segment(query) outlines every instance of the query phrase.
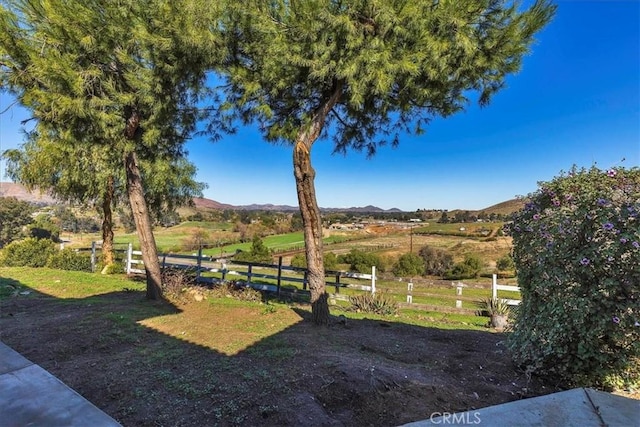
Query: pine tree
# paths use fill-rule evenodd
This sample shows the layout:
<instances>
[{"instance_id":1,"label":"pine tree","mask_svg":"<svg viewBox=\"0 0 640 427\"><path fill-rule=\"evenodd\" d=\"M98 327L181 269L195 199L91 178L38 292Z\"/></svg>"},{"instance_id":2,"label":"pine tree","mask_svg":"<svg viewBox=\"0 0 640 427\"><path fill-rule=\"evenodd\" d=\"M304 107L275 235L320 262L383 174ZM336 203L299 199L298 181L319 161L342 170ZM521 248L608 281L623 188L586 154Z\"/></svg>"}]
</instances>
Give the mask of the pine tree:
<instances>
[{"instance_id":1,"label":"pine tree","mask_svg":"<svg viewBox=\"0 0 640 427\"><path fill-rule=\"evenodd\" d=\"M320 138L331 138L336 152L345 153L351 149L374 155L378 146L386 144L398 145L402 132L420 132L432 119L449 116L464 109L472 92L477 92L480 105L486 105L494 94L505 85L505 76L519 71L522 56L527 53L535 35L551 18L555 8L545 0L538 0L527 10L518 10L518 3L502 0L437 1L413 0L314 0L297 2L281 0L267 2L253 0L242 2L230 2L222 28L226 31L232 60L226 65L228 102L246 122L257 122L265 137L270 142L291 144L293 151L293 165L300 210L302 214L314 320L320 324L327 324L329 317L323 265L321 219L316 199L311 154L313 144Z\"/></svg>"},{"instance_id":2,"label":"pine tree","mask_svg":"<svg viewBox=\"0 0 640 427\"><path fill-rule=\"evenodd\" d=\"M80 2L59 0L5 0L0 5L0 87L14 95L21 104L32 112L33 118L41 131L56 133L56 144L85 145L103 147L118 157L123 167L127 194L136 225L147 273L147 298L155 299L161 298L161 277L148 206L146 202L141 163L158 158L175 159L183 156L183 143L193 129L197 118L196 97L204 80L205 59L194 44L198 37L193 24L199 19L190 2L175 3L168 0L88 0Z\"/></svg>"},{"instance_id":3,"label":"pine tree","mask_svg":"<svg viewBox=\"0 0 640 427\"><path fill-rule=\"evenodd\" d=\"M41 125L28 134L28 140L18 149L7 150L0 155L7 160L7 174L15 181L24 185L30 190L39 190L52 195L58 200L90 207L95 207L102 218L102 259L105 269L114 262L114 231L113 210L119 205L126 202L125 180L121 161L117 153L113 152L108 145L92 145L87 143L62 141L60 135L52 133L44 135L37 130ZM191 203L193 197L201 197L205 184L194 182L195 168L186 158L171 159L155 157L152 161L142 162L142 172L145 178L145 199L156 220L177 207Z\"/></svg>"}]
</instances>

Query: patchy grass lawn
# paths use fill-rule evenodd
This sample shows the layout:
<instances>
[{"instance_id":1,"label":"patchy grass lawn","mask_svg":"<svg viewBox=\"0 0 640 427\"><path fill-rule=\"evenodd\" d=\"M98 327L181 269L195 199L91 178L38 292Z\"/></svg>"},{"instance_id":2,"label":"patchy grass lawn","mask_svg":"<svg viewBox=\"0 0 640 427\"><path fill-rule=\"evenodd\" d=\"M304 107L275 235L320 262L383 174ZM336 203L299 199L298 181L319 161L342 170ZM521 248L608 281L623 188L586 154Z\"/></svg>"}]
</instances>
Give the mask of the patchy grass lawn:
<instances>
[{"instance_id":1,"label":"patchy grass lawn","mask_svg":"<svg viewBox=\"0 0 640 427\"><path fill-rule=\"evenodd\" d=\"M335 314L343 314L327 328L312 325L308 306L282 302L243 302L227 297L155 303L144 299L144 284L124 277L28 268L0 268L0 339L37 364L41 365L124 425L139 426L291 425L296 426L337 425L397 425L430 417L431 413L468 410L556 391L536 378L531 378L513 366L504 344L505 336L482 327L485 318L404 310L398 317L382 317L333 309Z\"/></svg>"}]
</instances>

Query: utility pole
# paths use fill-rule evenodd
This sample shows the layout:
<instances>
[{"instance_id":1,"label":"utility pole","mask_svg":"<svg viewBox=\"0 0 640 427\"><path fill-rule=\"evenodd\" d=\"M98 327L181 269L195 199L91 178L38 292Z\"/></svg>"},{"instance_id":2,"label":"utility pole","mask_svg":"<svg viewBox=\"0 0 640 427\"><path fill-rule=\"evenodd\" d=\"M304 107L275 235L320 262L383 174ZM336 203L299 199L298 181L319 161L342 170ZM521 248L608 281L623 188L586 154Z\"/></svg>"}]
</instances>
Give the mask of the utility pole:
<instances>
[{"instance_id":1,"label":"utility pole","mask_svg":"<svg viewBox=\"0 0 640 427\"><path fill-rule=\"evenodd\" d=\"M413 253L413 225L410 225L410 253Z\"/></svg>"}]
</instances>

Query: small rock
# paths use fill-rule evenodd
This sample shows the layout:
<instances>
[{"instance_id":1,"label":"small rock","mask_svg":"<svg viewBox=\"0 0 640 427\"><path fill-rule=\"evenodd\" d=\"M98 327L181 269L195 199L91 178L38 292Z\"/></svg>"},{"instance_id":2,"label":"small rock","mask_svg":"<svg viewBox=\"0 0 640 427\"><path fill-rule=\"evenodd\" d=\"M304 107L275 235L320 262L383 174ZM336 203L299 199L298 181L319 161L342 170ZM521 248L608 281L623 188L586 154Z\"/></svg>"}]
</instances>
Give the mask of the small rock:
<instances>
[{"instance_id":1,"label":"small rock","mask_svg":"<svg viewBox=\"0 0 640 427\"><path fill-rule=\"evenodd\" d=\"M204 296L203 295L199 293L195 293L194 296L194 300L198 302L201 302L204 298Z\"/></svg>"}]
</instances>

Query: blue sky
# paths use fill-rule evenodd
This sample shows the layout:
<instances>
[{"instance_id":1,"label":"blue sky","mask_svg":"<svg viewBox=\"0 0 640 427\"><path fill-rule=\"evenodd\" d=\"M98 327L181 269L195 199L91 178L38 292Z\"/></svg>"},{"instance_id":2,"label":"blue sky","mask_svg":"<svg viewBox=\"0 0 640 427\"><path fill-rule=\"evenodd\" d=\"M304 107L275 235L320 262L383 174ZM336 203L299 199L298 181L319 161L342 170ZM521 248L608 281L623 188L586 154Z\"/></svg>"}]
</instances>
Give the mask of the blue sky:
<instances>
[{"instance_id":1,"label":"blue sky","mask_svg":"<svg viewBox=\"0 0 640 427\"><path fill-rule=\"evenodd\" d=\"M347 156L333 155L330 141L316 141L312 153L312 161L316 170L317 201L321 207L345 207L373 205L386 209L397 208L408 211L419 209L480 209L536 190L538 181L548 180L574 165L587 167L640 166L640 1L559 1L556 18L539 35L530 55L525 58L521 72L509 78L507 88L497 94L487 108L469 105L467 111L446 119L434 120L422 136L402 135L399 148L382 147L374 158L368 159L363 153L351 152ZM204 197L235 205L258 203L297 205L290 147L266 144L254 128L248 127L213 144L204 138L191 140L187 146L190 158L198 168L197 180L209 184ZM26 114L15 107L0 116L0 150L11 148L22 142L18 123ZM9 106L10 100L4 94L0 98L0 111ZM0 170L4 181L4 164Z\"/></svg>"}]
</instances>

